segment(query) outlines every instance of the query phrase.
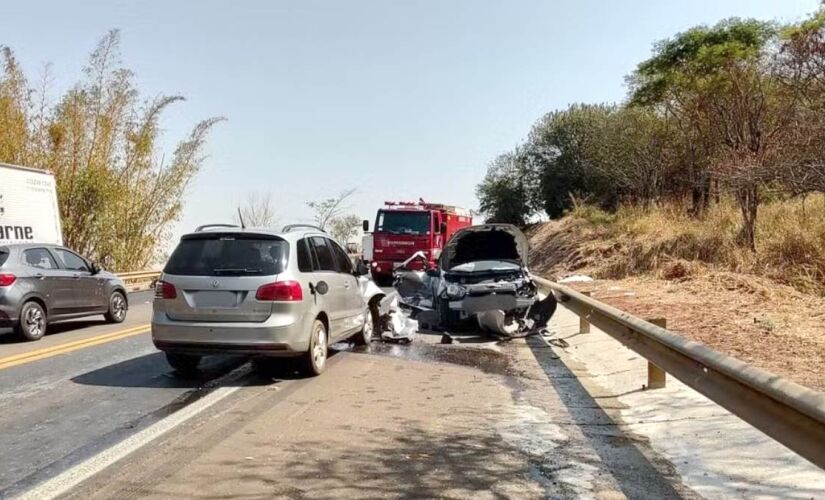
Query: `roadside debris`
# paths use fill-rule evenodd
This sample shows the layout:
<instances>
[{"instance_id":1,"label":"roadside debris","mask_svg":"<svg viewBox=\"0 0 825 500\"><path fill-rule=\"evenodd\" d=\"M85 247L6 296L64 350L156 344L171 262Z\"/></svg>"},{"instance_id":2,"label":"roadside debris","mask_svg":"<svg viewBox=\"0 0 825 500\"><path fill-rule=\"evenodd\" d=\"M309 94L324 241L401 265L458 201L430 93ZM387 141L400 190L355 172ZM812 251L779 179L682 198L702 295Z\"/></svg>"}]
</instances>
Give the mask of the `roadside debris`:
<instances>
[{"instance_id":1,"label":"roadside debris","mask_svg":"<svg viewBox=\"0 0 825 500\"><path fill-rule=\"evenodd\" d=\"M586 282L592 282L593 278L589 276L583 275L572 275L559 280L559 283L565 283Z\"/></svg>"},{"instance_id":2,"label":"roadside debris","mask_svg":"<svg viewBox=\"0 0 825 500\"><path fill-rule=\"evenodd\" d=\"M386 328L382 329L381 337L384 341L403 343L411 343L418 331L419 327L418 321L403 312L400 307L397 295L391 301L389 305L389 312L387 316Z\"/></svg>"}]
</instances>

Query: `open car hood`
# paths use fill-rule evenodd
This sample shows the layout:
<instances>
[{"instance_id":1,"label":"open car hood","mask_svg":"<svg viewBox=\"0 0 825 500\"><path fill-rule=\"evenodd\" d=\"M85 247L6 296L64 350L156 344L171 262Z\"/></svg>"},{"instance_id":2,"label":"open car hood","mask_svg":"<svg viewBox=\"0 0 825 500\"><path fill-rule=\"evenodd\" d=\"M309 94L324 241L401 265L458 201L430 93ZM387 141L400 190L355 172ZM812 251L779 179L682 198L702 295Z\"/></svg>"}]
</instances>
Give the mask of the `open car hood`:
<instances>
[{"instance_id":1,"label":"open car hood","mask_svg":"<svg viewBox=\"0 0 825 500\"><path fill-rule=\"evenodd\" d=\"M485 224L465 228L455 233L445 246L440 259L440 266L443 270L447 271L458 265L470 262L503 260L517 262L526 268L528 256L529 246L526 236L516 226L509 224Z\"/></svg>"}]
</instances>

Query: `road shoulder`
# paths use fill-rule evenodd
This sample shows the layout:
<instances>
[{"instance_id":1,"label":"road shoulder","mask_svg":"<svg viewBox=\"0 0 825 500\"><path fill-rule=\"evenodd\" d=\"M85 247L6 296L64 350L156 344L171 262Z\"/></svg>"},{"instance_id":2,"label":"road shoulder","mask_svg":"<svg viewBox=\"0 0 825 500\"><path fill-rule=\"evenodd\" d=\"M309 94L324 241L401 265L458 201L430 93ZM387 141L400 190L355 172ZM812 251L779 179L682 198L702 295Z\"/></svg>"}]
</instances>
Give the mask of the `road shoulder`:
<instances>
[{"instance_id":1,"label":"road shoulder","mask_svg":"<svg viewBox=\"0 0 825 500\"><path fill-rule=\"evenodd\" d=\"M676 472L689 487L703 496L714 498L825 498L825 472L816 467L669 375L665 389L643 390L647 375L647 361L592 325L590 333L578 334L579 318L562 306L554 319L557 336L566 340L571 347L558 351L562 362L608 414L628 433L648 442L653 450L673 464Z\"/></svg>"}]
</instances>

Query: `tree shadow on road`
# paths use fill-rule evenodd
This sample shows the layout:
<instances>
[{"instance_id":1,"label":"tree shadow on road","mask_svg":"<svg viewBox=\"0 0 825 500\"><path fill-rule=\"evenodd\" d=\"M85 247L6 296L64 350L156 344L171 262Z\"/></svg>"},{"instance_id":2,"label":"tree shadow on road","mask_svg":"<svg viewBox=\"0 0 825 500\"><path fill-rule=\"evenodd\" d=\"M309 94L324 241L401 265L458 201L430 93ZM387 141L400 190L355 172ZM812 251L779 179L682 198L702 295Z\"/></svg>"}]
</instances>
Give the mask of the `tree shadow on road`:
<instances>
[{"instance_id":1,"label":"tree shadow on road","mask_svg":"<svg viewBox=\"0 0 825 500\"><path fill-rule=\"evenodd\" d=\"M330 439L277 441L264 436L253 445L231 459L220 459L194 471L159 479L152 470L142 479L127 486L129 493L139 496L182 497L192 493L202 497L231 499L254 498L473 498L538 498L546 496L545 486L555 493L553 498L574 498L561 486L540 478L515 448L492 432L478 432L469 427L458 432L438 431L408 422L397 422L399 429L381 428L354 440L351 426L330 426Z\"/></svg>"}]
</instances>

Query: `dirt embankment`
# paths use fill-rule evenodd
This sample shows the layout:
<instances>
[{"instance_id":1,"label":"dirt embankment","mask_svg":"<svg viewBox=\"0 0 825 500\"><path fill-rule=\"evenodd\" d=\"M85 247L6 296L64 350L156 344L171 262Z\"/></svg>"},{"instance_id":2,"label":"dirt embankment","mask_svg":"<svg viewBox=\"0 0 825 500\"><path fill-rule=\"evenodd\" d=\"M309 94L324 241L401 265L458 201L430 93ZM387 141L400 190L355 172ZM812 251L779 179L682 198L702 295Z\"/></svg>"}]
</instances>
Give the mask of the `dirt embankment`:
<instances>
[{"instance_id":1,"label":"dirt embankment","mask_svg":"<svg viewBox=\"0 0 825 500\"><path fill-rule=\"evenodd\" d=\"M798 289L786 283L801 283L792 279L776 279L780 266L767 269L762 277L752 272L759 267L753 262L736 262L727 248L702 248L713 241L703 241L674 227L655 227L650 232L618 231L614 219L594 220L575 215L561 220L534 226L528 232L532 246L531 271L557 280L576 273L592 276L596 282L575 284L577 288L592 291L595 298L643 318L663 317L667 319L669 329L730 355L818 390L825 390L825 299L818 293L807 293L799 289L815 290L806 281ZM713 261L721 255L731 257L731 261ZM716 241L717 246L728 246L726 241ZM707 235L712 240L715 232L708 230Z\"/></svg>"}]
</instances>

